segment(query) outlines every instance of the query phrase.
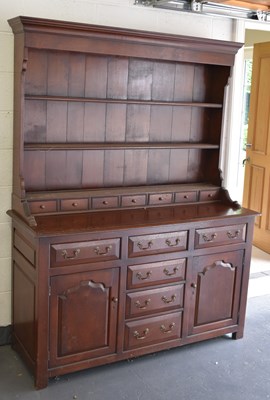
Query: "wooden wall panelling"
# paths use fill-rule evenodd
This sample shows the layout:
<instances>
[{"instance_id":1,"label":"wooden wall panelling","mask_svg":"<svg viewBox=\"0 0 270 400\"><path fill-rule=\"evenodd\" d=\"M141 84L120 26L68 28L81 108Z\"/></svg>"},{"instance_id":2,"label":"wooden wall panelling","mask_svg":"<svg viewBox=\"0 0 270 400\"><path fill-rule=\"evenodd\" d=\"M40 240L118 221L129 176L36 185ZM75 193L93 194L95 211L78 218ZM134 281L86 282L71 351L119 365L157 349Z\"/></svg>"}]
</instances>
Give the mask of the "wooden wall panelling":
<instances>
[{"instance_id":1,"label":"wooden wall panelling","mask_svg":"<svg viewBox=\"0 0 270 400\"><path fill-rule=\"evenodd\" d=\"M47 141L47 105L46 101L40 100L35 101L29 100L25 100L24 125L24 143L41 143Z\"/></svg>"},{"instance_id":2,"label":"wooden wall panelling","mask_svg":"<svg viewBox=\"0 0 270 400\"><path fill-rule=\"evenodd\" d=\"M24 154L24 168L25 186L26 190L32 191L39 190L45 190L46 186L46 151L26 151Z\"/></svg>"},{"instance_id":3,"label":"wooden wall panelling","mask_svg":"<svg viewBox=\"0 0 270 400\"><path fill-rule=\"evenodd\" d=\"M89 188L102 187L104 182L103 180L104 172L104 151L102 150L88 151L90 150L84 150L83 155L82 183L82 188Z\"/></svg>"}]
</instances>

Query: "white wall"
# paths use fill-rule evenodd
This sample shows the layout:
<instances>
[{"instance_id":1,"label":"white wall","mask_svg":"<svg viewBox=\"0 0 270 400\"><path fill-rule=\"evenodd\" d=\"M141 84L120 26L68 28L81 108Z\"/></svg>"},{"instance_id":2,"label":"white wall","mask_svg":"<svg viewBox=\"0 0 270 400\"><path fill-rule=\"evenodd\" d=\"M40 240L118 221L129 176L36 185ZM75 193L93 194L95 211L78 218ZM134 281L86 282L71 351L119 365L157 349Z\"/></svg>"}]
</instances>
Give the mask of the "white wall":
<instances>
[{"instance_id":1,"label":"white wall","mask_svg":"<svg viewBox=\"0 0 270 400\"><path fill-rule=\"evenodd\" d=\"M11 230L9 218L5 213L11 206L12 162L12 129L13 107L13 37L7 19L20 15L72 21L156 31L225 40L235 40L235 22L229 19L183 13L167 10L161 10L133 5L134 0L0 0L0 326L8 326L11 322Z\"/></svg>"}]
</instances>

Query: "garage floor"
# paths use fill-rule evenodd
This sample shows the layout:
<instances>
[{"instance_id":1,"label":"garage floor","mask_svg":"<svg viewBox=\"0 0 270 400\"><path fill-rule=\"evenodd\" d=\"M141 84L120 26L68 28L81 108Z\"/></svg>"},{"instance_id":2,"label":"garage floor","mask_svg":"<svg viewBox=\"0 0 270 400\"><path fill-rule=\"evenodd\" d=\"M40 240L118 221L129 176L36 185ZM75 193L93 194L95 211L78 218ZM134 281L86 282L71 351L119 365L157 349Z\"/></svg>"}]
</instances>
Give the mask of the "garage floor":
<instances>
[{"instance_id":1,"label":"garage floor","mask_svg":"<svg viewBox=\"0 0 270 400\"><path fill-rule=\"evenodd\" d=\"M86 400L208 400L259 400L270 399L270 258L255 248L252 266L245 332L244 338L240 340L232 340L227 336L135 359L67 375L50 381L47 388L39 391L34 389L31 375L15 352L8 346L0 346L0 400L32 400L36 399L45 400L67 400L71 399Z\"/></svg>"}]
</instances>

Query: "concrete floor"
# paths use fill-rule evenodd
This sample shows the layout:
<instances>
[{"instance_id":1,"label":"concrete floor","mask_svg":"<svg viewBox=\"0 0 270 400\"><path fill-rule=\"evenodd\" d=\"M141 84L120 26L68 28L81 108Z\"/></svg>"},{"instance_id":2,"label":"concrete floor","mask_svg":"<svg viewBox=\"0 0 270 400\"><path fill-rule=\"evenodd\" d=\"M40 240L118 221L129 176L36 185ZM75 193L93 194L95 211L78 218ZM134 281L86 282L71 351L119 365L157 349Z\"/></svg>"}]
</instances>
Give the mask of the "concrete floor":
<instances>
[{"instance_id":1,"label":"concrete floor","mask_svg":"<svg viewBox=\"0 0 270 400\"><path fill-rule=\"evenodd\" d=\"M39 391L34 389L31 375L15 352L8 346L0 346L0 400L55 400L68 400L72 399L85 400L217 400L259 400L270 399L270 287L268 278L270 277L270 256L265 257L264 253L254 249L253 256L245 332L244 339L234 341L227 336L131 360L67 375L50 381L47 388Z\"/></svg>"}]
</instances>

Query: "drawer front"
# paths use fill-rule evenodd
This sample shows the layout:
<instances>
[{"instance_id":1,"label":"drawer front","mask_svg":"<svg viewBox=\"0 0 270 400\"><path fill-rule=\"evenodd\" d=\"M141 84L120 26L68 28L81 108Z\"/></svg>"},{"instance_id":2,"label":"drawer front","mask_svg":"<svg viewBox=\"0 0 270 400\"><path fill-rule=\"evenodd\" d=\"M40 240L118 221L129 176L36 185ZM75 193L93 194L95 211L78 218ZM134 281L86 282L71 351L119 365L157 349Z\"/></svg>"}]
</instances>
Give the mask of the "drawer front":
<instances>
[{"instance_id":1,"label":"drawer front","mask_svg":"<svg viewBox=\"0 0 270 400\"><path fill-rule=\"evenodd\" d=\"M70 199L66 200L61 200L61 211L70 211L83 210L87 210L88 208L88 199Z\"/></svg>"},{"instance_id":2,"label":"drawer front","mask_svg":"<svg viewBox=\"0 0 270 400\"><path fill-rule=\"evenodd\" d=\"M149 204L151 205L164 204L168 204L172 203L172 193L163 193L161 194L153 194L149 195Z\"/></svg>"},{"instance_id":3,"label":"drawer front","mask_svg":"<svg viewBox=\"0 0 270 400\"><path fill-rule=\"evenodd\" d=\"M94 262L110 260L119 259L120 255L120 238L114 239L83 242L73 243L56 244L51 246L51 266L54 267L65 265L69 265L78 263L89 262Z\"/></svg>"},{"instance_id":4,"label":"drawer front","mask_svg":"<svg viewBox=\"0 0 270 400\"><path fill-rule=\"evenodd\" d=\"M195 248L200 248L216 246L221 245L231 244L245 242L246 236L246 224L239 225L235 225L220 227L216 227L201 229L195 231Z\"/></svg>"},{"instance_id":5,"label":"drawer front","mask_svg":"<svg viewBox=\"0 0 270 400\"><path fill-rule=\"evenodd\" d=\"M109 208L118 207L118 197L114 196L110 197L101 197L93 198L92 201L92 207L95 209L104 209Z\"/></svg>"},{"instance_id":6,"label":"drawer front","mask_svg":"<svg viewBox=\"0 0 270 400\"><path fill-rule=\"evenodd\" d=\"M146 195L137 195L135 196L122 196L121 203L122 206L125 207L129 207L144 206L146 203Z\"/></svg>"},{"instance_id":7,"label":"drawer front","mask_svg":"<svg viewBox=\"0 0 270 400\"><path fill-rule=\"evenodd\" d=\"M162 262L128 266L127 279L127 288L129 289L161 284L164 283L177 282L181 281L185 279L186 265L186 259L177 259L179 260L174 260Z\"/></svg>"},{"instance_id":8,"label":"drawer front","mask_svg":"<svg viewBox=\"0 0 270 400\"><path fill-rule=\"evenodd\" d=\"M174 309L178 309L183 307L183 302L184 284L175 285L163 288L148 290L132 293L127 294L126 299L126 318L136 317L150 313L157 312L161 312L170 310Z\"/></svg>"},{"instance_id":9,"label":"drawer front","mask_svg":"<svg viewBox=\"0 0 270 400\"><path fill-rule=\"evenodd\" d=\"M197 192L177 192L179 193L175 193L175 203L179 203L196 202L197 200Z\"/></svg>"},{"instance_id":10,"label":"drawer front","mask_svg":"<svg viewBox=\"0 0 270 400\"><path fill-rule=\"evenodd\" d=\"M200 201L210 201L217 200L219 197L219 190L209 190L205 191L201 191L200 194Z\"/></svg>"},{"instance_id":11,"label":"drawer front","mask_svg":"<svg viewBox=\"0 0 270 400\"><path fill-rule=\"evenodd\" d=\"M43 213L56 212L57 210L57 202L55 201L32 201L34 202L29 202L31 213L36 214Z\"/></svg>"},{"instance_id":12,"label":"drawer front","mask_svg":"<svg viewBox=\"0 0 270 400\"><path fill-rule=\"evenodd\" d=\"M126 323L125 330L125 350L127 350L139 347L143 347L147 345L150 345L168 340L177 339L181 337L181 326L182 312L175 312L177 313L172 313L161 316L149 318L138 321L134 321Z\"/></svg>"},{"instance_id":13,"label":"drawer front","mask_svg":"<svg viewBox=\"0 0 270 400\"><path fill-rule=\"evenodd\" d=\"M182 231L178 232L163 233L154 235L148 235L132 237L129 238L129 257L134 257L147 255L161 253L165 253L182 251L187 249L187 238L188 234L187 231Z\"/></svg>"}]
</instances>

